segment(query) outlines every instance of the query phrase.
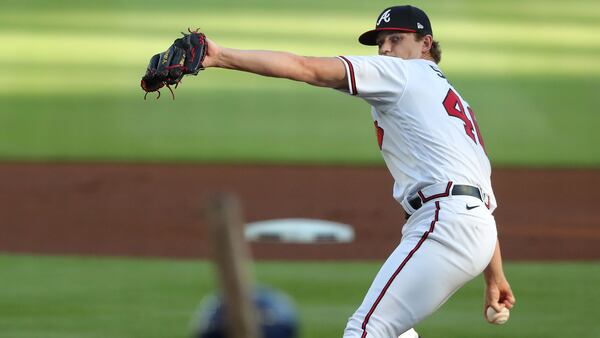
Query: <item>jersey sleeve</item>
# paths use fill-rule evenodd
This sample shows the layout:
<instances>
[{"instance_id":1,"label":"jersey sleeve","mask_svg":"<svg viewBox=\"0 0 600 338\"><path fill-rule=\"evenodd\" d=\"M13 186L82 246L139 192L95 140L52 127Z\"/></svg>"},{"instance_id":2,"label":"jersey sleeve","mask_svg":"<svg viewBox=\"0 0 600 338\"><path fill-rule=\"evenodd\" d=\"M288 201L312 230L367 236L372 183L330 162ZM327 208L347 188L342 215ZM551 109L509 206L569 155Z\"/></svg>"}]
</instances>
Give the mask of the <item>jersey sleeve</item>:
<instances>
[{"instance_id":1,"label":"jersey sleeve","mask_svg":"<svg viewBox=\"0 0 600 338\"><path fill-rule=\"evenodd\" d=\"M406 87L408 78L406 62L402 58L383 56L338 56L345 66L348 80L348 89L347 93L360 97L372 104L382 104L395 103L402 95Z\"/></svg>"}]
</instances>

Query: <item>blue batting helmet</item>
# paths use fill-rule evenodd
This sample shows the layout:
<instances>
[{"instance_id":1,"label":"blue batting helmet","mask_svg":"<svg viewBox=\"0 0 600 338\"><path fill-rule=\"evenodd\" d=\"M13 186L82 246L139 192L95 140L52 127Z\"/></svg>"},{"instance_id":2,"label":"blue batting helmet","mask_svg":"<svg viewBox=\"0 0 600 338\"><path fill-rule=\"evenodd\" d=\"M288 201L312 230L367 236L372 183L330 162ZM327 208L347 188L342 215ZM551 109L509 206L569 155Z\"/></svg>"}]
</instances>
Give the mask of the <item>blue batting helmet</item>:
<instances>
[{"instance_id":1,"label":"blue batting helmet","mask_svg":"<svg viewBox=\"0 0 600 338\"><path fill-rule=\"evenodd\" d=\"M298 318L296 309L290 297L283 293L266 287L260 287L255 289L253 296L253 301L257 316L259 328L262 334L262 338L296 338L298 335ZM226 312L222 297L214 294L204 299L200 309L200 322L194 336L196 338L227 338Z\"/></svg>"}]
</instances>

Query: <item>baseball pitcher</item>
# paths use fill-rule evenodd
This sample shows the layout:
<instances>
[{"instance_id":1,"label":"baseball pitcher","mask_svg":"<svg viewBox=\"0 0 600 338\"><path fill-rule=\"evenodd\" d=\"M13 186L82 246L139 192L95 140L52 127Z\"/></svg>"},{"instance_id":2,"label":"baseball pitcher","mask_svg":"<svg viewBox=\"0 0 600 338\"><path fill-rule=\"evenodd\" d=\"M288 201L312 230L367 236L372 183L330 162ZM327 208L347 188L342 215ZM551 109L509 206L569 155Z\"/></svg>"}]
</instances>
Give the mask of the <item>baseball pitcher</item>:
<instances>
[{"instance_id":1,"label":"baseball pitcher","mask_svg":"<svg viewBox=\"0 0 600 338\"><path fill-rule=\"evenodd\" d=\"M393 196L405 210L407 216L400 243L385 262L374 279L362 303L348 321L343 338L380 338L417 337L413 327L434 312L462 286L483 272L486 284L484 314L489 306L498 313L514 307L515 298L503 271L495 221L492 213L497 205L491 183L491 167L475 117L475 111L447 79L440 67L441 49L433 34L429 18L422 10L412 6L396 6L385 9L377 18L375 28L359 36L359 43L379 48L377 56L306 57L284 52L231 49L220 46L200 33L198 37L187 38L172 52L177 58L161 55L153 57L141 86L148 91L158 90L164 85L177 84L184 74L197 74L201 68L224 68L304 82L316 86L332 88L364 100L370 104L379 147L386 164L394 179ZM186 55L193 59L186 63Z\"/></svg>"}]
</instances>

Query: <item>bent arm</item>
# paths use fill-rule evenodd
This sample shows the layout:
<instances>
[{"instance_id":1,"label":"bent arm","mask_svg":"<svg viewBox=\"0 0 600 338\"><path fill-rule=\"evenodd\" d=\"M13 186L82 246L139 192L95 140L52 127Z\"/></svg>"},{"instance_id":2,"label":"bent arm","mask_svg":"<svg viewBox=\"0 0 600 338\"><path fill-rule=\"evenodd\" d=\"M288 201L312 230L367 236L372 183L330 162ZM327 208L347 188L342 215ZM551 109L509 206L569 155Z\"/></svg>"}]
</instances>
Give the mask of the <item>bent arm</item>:
<instances>
[{"instance_id":1,"label":"bent arm","mask_svg":"<svg viewBox=\"0 0 600 338\"><path fill-rule=\"evenodd\" d=\"M497 239L495 250L491 260L489 264L484 271L484 277L486 284L486 291L484 303L484 313L488 306L493 307L496 311L500 310L501 306L504 306L510 309L514 306L515 301L516 301L510 286L505 276L502 265L502 261L499 241Z\"/></svg>"},{"instance_id":2,"label":"bent arm","mask_svg":"<svg viewBox=\"0 0 600 338\"><path fill-rule=\"evenodd\" d=\"M340 59L333 57L305 57L286 52L242 50L221 47L207 39L209 46L207 56L203 63L203 67L216 67L248 72L269 77L285 78L306 83L317 86L339 89L348 89L348 84L345 67Z\"/></svg>"}]
</instances>

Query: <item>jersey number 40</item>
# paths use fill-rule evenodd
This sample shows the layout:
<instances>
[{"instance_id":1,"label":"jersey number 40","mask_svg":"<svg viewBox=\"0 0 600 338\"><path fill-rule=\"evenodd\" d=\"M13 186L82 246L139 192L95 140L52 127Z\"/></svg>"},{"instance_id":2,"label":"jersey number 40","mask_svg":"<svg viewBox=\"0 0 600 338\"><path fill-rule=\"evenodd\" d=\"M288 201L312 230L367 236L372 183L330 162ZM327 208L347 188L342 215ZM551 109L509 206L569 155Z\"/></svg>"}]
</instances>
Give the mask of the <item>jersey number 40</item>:
<instances>
[{"instance_id":1,"label":"jersey number 40","mask_svg":"<svg viewBox=\"0 0 600 338\"><path fill-rule=\"evenodd\" d=\"M481 147L485 149L484 142L482 138L480 133L479 128L475 119L474 113L471 108L467 106L467 109L470 116L470 120L465 111L464 106L460 99L454 90L450 88L443 102L443 104L449 116L455 117L463 121L466 134L477 144L477 138ZM478 135L476 139L474 132Z\"/></svg>"}]
</instances>

